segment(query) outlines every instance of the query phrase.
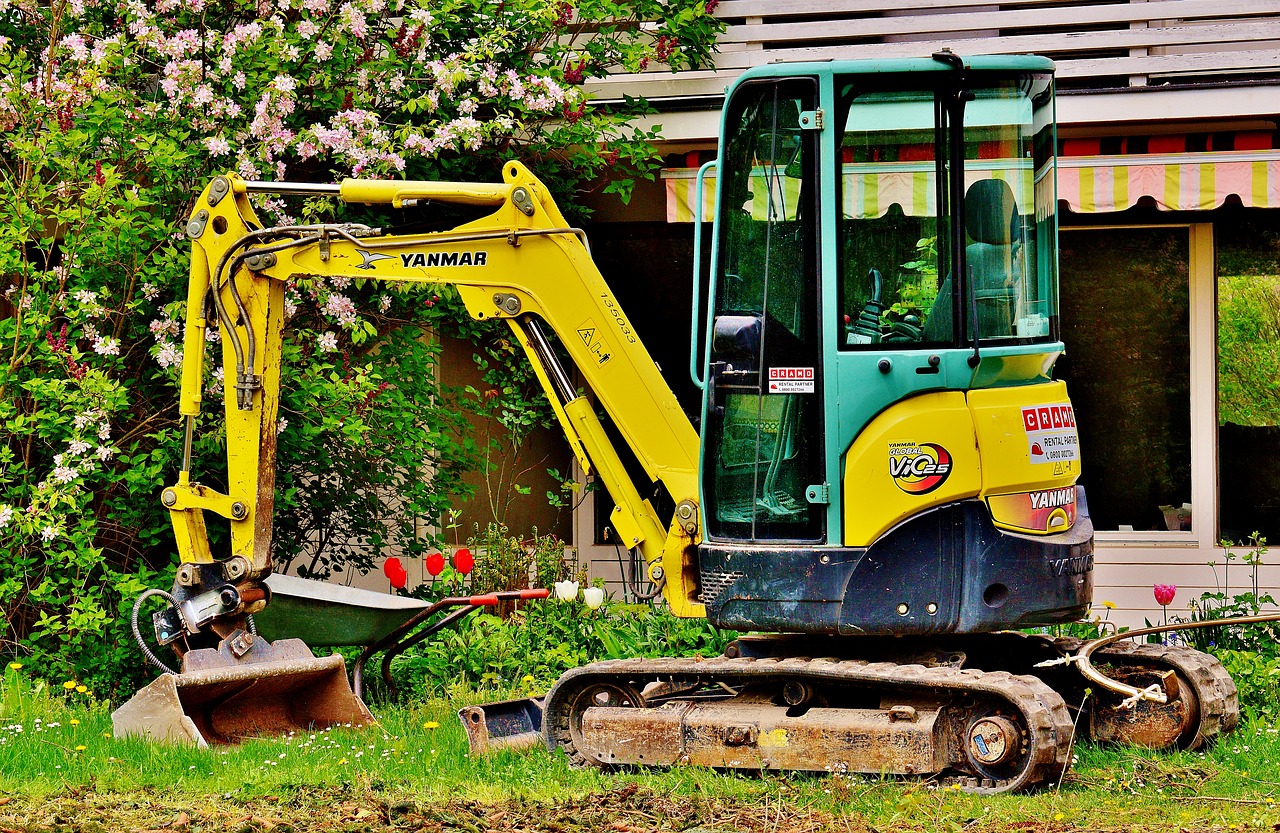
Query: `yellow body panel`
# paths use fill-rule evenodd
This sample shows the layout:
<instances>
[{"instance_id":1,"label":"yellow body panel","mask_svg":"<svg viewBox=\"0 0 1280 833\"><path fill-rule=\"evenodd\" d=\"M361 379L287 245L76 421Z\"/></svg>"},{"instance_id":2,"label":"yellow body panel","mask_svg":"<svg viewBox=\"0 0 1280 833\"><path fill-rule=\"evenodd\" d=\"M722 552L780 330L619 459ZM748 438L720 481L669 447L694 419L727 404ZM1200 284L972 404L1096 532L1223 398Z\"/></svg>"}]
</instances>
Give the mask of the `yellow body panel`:
<instances>
[{"instance_id":1,"label":"yellow body panel","mask_svg":"<svg viewBox=\"0 0 1280 833\"><path fill-rule=\"evenodd\" d=\"M1065 531L1075 523L1075 484L1081 471L1074 415L1063 381L1030 386L997 388L971 391L968 396L983 465L982 495L987 500L997 527L1025 533L1046 534Z\"/></svg>"},{"instance_id":2,"label":"yellow body panel","mask_svg":"<svg viewBox=\"0 0 1280 833\"><path fill-rule=\"evenodd\" d=\"M871 421L850 447L845 462L843 503L846 546L868 546L901 522L926 509L978 495L982 484L982 466L965 397L962 392L938 392L916 396L891 406Z\"/></svg>"},{"instance_id":3,"label":"yellow body panel","mask_svg":"<svg viewBox=\"0 0 1280 833\"><path fill-rule=\"evenodd\" d=\"M1013 531L1040 535L1064 532L1076 522L1075 486L1080 467L1073 412L1062 381L1043 384L924 394L895 404L876 417L853 443L845 459L844 498L845 546L869 546L896 525L925 510L954 501L979 497L986 499L996 526ZM949 471L938 470L945 462Z\"/></svg>"}]
</instances>

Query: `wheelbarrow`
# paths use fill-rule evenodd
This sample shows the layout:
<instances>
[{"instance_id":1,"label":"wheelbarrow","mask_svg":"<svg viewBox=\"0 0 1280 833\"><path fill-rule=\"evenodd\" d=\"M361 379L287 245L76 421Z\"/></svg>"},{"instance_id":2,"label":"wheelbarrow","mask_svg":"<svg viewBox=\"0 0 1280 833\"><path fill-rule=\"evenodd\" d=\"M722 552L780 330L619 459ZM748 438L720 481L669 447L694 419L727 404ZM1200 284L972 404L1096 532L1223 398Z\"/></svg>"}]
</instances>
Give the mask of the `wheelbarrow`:
<instances>
[{"instance_id":1,"label":"wheelbarrow","mask_svg":"<svg viewBox=\"0 0 1280 833\"><path fill-rule=\"evenodd\" d=\"M441 599L435 603L274 574L266 580L272 591L272 603L257 617L259 632L280 638L305 634L310 644L322 646L365 645L353 666L352 687L356 697L364 698L364 670L370 659L381 651L381 677L392 697L399 691L390 672L393 659L402 652L481 609L505 601L544 599L550 595L548 589L529 589ZM458 711L473 755L501 749L528 748L541 742L542 704L540 699L525 698L466 707Z\"/></svg>"},{"instance_id":2,"label":"wheelbarrow","mask_svg":"<svg viewBox=\"0 0 1280 833\"><path fill-rule=\"evenodd\" d=\"M547 590L527 590L445 599L433 603L273 573L266 581L272 601L255 618L257 633L243 637L254 641L253 661L225 649L199 649L184 655L181 673L165 673L113 713L116 736L143 735L155 740L198 744L234 743L249 737L304 732L318 726L371 724L372 717L363 701L365 665L378 652L383 651L382 676L390 691L395 692L390 663L396 655L478 610L505 600L546 598ZM534 714L525 713L521 724L499 718L493 724L494 737L476 737L476 721L464 720L473 749L531 746L540 738L541 708ZM349 687L341 656L314 657L309 647L365 646L353 667L353 682ZM482 719L478 725L484 731L490 724Z\"/></svg>"}]
</instances>

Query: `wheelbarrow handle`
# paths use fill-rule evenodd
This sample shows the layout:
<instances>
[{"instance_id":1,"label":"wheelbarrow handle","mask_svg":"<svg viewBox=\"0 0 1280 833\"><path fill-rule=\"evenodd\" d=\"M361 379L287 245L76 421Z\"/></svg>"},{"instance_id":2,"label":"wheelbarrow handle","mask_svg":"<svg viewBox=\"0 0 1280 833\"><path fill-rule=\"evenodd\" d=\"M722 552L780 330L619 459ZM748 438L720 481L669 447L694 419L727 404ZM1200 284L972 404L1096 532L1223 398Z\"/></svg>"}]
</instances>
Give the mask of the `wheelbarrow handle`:
<instances>
[{"instance_id":1,"label":"wheelbarrow handle","mask_svg":"<svg viewBox=\"0 0 1280 833\"><path fill-rule=\"evenodd\" d=\"M499 600L523 600L544 599L550 597L550 590L543 588L536 588L508 591L502 591L492 594Z\"/></svg>"}]
</instances>

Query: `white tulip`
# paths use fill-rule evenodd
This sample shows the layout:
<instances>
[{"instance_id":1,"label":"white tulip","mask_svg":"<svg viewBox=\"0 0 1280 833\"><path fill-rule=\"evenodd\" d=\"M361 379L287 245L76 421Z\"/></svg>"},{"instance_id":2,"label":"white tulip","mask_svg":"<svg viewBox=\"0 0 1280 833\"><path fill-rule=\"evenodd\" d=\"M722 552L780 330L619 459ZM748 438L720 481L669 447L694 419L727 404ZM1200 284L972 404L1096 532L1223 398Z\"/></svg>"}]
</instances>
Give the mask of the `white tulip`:
<instances>
[{"instance_id":1,"label":"white tulip","mask_svg":"<svg viewBox=\"0 0 1280 833\"><path fill-rule=\"evenodd\" d=\"M558 600L566 601L576 599L579 591L579 585L578 581L567 580L554 583L555 595Z\"/></svg>"},{"instance_id":2,"label":"white tulip","mask_svg":"<svg viewBox=\"0 0 1280 833\"><path fill-rule=\"evenodd\" d=\"M582 592L584 602L587 607L593 610L597 609L604 603L604 592L603 588L593 586L584 588Z\"/></svg>"}]
</instances>

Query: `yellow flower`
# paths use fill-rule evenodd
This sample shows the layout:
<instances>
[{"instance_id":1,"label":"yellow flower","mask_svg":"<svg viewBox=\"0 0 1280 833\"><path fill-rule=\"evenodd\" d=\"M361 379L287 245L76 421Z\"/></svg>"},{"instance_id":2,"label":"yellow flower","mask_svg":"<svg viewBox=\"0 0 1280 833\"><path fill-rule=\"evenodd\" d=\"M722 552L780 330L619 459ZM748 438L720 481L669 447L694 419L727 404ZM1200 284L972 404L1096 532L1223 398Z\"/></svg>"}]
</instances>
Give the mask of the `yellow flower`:
<instances>
[{"instance_id":1,"label":"yellow flower","mask_svg":"<svg viewBox=\"0 0 1280 833\"><path fill-rule=\"evenodd\" d=\"M78 745L74 747L76 752L84 751L88 748L84 745Z\"/></svg>"},{"instance_id":2,"label":"yellow flower","mask_svg":"<svg viewBox=\"0 0 1280 833\"><path fill-rule=\"evenodd\" d=\"M1117 607L1115 603L1110 601L1103 601L1102 603L1105 608L1109 610L1113 610Z\"/></svg>"},{"instance_id":3,"label":"yellow flower","mask_svg":"<svg viewBox=\"0 0 1280 833\"><path fill-rule=\"evenodd\" d=\"M81 720L75 719L74 718L69 720L69 725L74 726L80 725Z\"/></svg>"},{"instance_id":4,"label":"yellow flower","mask_svg":"<svg viewBox=\"0 0 1280 833\"><path fill-rule=\"evenodd\" d=\"M529 684L535 682L535 678L532 674L527 674L522 678L522 682Z\"/></svg>"},{"instance_id":5,"label":"yellow flower","mask_svg":"<svg viewBox=\"0 0 1280 833\"><path fill-rule=\"evenodd\" d=\"M344 757L338 761L338 765L344 765L348 762L347 758Z\"/></svg>"},{"instance_id":6,"label":"yellow flower","mask_svg":"<svg viewBox=\"0 0 1280 833\"><path fill-rule=\"evenodd\" d=\"M423 729L434 729L438 728L440 724L436 721L428 721L423 724Z\"/></svg>"},{"instance_id":7,"label":"yellow flower","mask_svg":"<svg viewBox=\"0 0 1280 833\"><path fill-rule=\"evenodd\" d=\"M74 690L78 684L73 680L69 680L63 683L63 688L69 691Z\"/></svg>"},{"instance_id":8,"label":"yellow flower","mask_svg":"<svg viewBox=\"0 0 1280 833\"><path fill-rule=\"evenodd\" d=\"M78 685L75 687L75 691L82 694L88 692L87 686L83 685Z\"/></svg>"},{"instance_id":9,"label":"yellow flower","mask_svg":"<svg viewBox=\"0 0 1280 833\"><path fill-rule=\"evenodd\" d=\"M23 667L23 663L15 661L9 664L9 668L15 671L19 670Z\"/></svg>"},{"instance_id":10,"label":"yellow flower","mask_svg":"<svg viewBox=\"0 0 1280 833\"><path fill-rule=\"evenodd\" d=\"M1063 820L1065 814L1061 813L1056 813L1053 817L1054 821L1059 821Z\"/></svg>"}]
</instances>

